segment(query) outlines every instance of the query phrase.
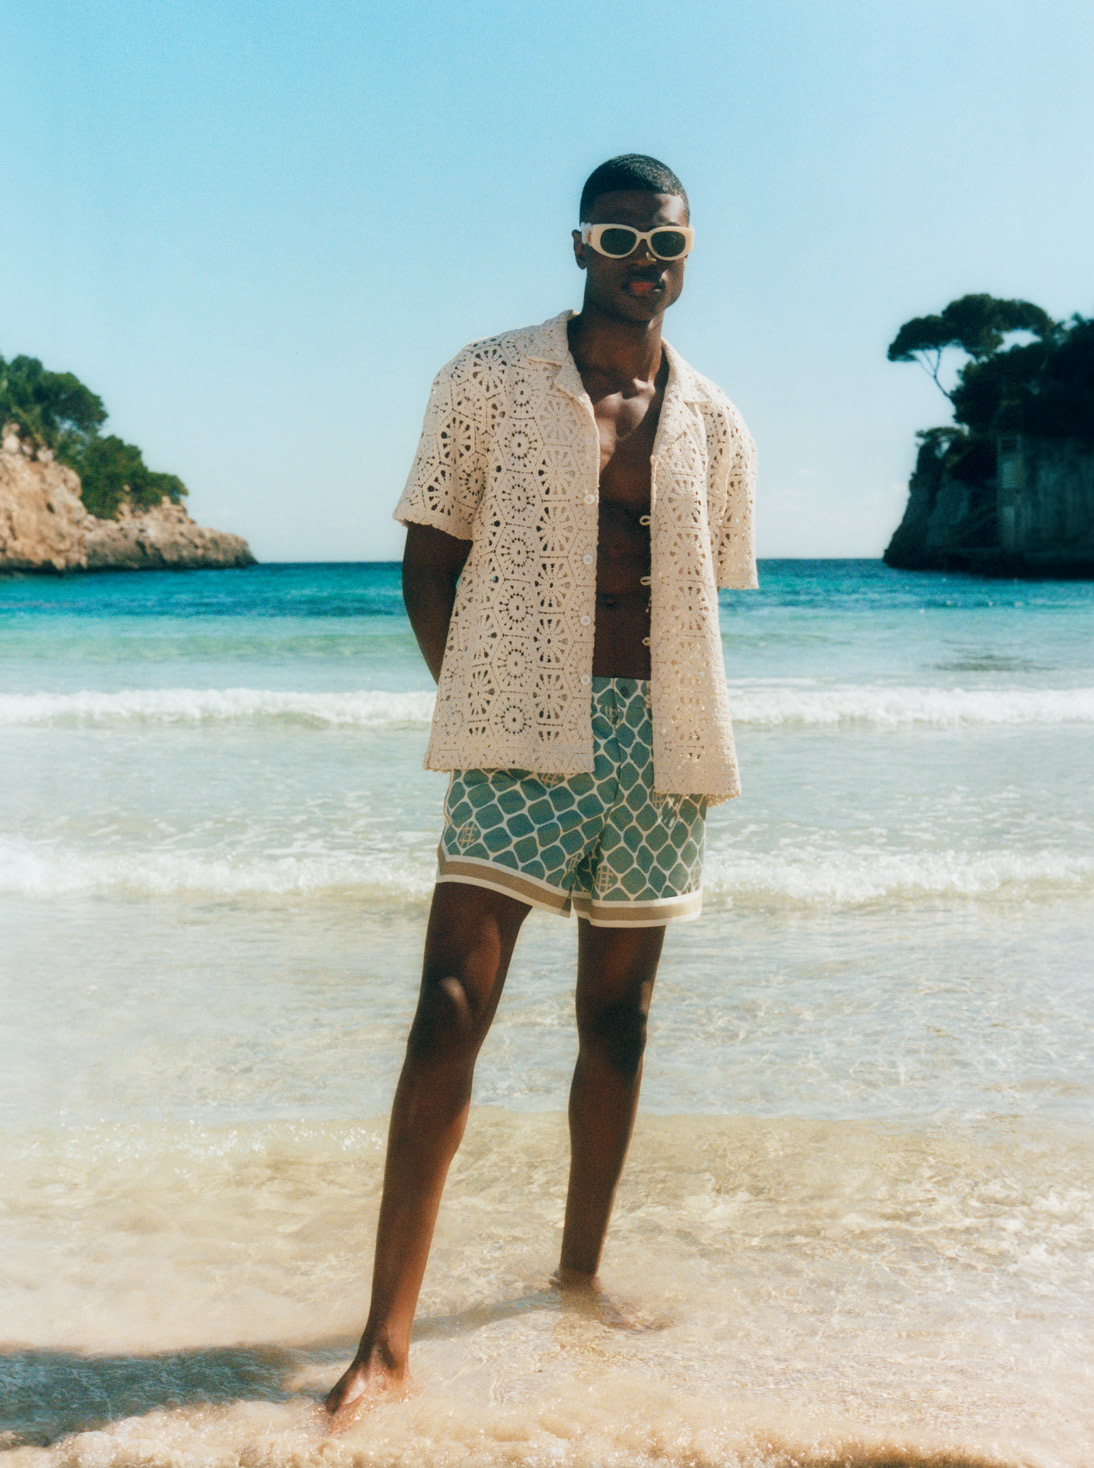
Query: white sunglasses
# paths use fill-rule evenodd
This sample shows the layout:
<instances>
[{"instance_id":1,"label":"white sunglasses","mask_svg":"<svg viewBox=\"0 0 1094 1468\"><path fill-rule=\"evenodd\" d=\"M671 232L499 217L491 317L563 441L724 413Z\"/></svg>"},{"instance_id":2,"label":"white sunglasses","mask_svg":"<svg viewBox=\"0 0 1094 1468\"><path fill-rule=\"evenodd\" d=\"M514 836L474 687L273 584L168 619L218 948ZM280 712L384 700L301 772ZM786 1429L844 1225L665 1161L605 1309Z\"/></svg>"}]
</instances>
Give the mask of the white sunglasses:
<instances>
[{"instance_id":1,"label":"white sunglasses","mask_svg":"<svg viewBox=\"0 0 1094 1468\"><path fill-rule=\"evenodd\" d=\"M654 258L666 260L678 259L688 254L693 246L694 232L690 226L658 226L648 231L640 231L630 226L610 223L591 224L584 221L580 227L582 241L608 258L624 258L634 252L641 243L647 243Z\"/></svg>"}]
</instances>

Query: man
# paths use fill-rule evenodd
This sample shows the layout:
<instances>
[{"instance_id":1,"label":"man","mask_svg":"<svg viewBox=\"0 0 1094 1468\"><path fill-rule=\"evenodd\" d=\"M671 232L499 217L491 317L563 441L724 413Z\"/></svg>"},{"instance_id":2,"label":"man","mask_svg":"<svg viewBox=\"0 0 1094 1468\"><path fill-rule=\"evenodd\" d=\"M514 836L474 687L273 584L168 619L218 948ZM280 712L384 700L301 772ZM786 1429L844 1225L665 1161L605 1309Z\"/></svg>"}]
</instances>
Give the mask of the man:
<instances>
[{"instance_id":1,"label":"man","mask_svg":"<svg viewBox=\"0 0 1094 1468\"><path fill-rule=\"evenodd\" d=\"M446 1174L465 1129L476 1057L495 1013L520 927L532 905L579 916L576 1010L580 1050L570 1096L571 1165L557 1288L595 1293L598 1263L637 1107L646 1022L666 924L697 916L706 805L739 793L717 616L717 588L756 585L751 520L755 449L733 404L661 340L663 314L680 296L692 237L685 189L669 168L646 156L625 155L599 166L586 182L572 248L586 279L582 311L468 346L436 378L415 464L395 516L408 525L402 584L409 618L439 690L426 767L452 771L425 951L423 981L391 1119L369 1315L356 1358L326 1399L332 1414L405 1380L411 1328Z\"/></svg>"}]
</instances>

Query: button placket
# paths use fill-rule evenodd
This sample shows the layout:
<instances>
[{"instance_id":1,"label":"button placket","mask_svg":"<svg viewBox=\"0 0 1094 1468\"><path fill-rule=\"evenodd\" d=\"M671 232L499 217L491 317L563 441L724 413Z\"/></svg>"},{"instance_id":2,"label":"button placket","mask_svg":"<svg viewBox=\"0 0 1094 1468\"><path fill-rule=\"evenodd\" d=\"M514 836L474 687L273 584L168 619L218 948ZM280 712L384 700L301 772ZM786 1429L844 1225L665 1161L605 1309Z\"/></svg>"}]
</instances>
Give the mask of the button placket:
<instances>
[{"instance_id":1,"label":"button placket","mask_svg":"<svg viewBox=\"0 0 1094 1468\"><path fill-rule=\"evenodd\" d=\"M723 750L712 726L711 701L715 694L694 638L674 639L678 617L700 613L705 632L717 602L706 567L696 560L696 549L704 552L703 479L709 482L708 441L747 460L750 444L725 411L696 389L683 364L666 348L670 379L653 449L648 517L652 575L637 600L654 644L668 650L655 659L650 646L648 678L657 687L663 734L659 772L676 781L697 759L677 738L677 726L702 726L703 768L727 795L732 773L732 750ZM512 400L514 421L543 399L553 427L534 472L553 497L551 508L565 500L566 516L548 516L538 548L551 574L535 580L535 590L568 642L559 642L557 702L536 709L536 750L550 738L586 759L589 690L580 675L591 672L596 606L595 577L599 456L595 415L566 343L566 314L530 339L530 351L505 337L489 349L502 368L503 408ZM499 568L473 557L457 612L463 661L483 683L494 679L496 640L493 600L503 589L485 578ZM439 768L471 745L469 706L462 687L451 687L457 659L449 656L449 675L437 704L448 720L437 719L427 759ZM480 382L476 347L443 384L449 405L474 407L476 425L493 415L482 389L495 381L493 368ZM497 475L519 474L521 487L532 461L508 464L508 437L491 442L487 484L492 493ZM475 751L487 766L496 749L493 724L474 729ZM413 507L435 502L448 513L442 489L424 481L424 470ZM572 590L565 599L555 598L553 562L569 563ZM734 547L733 579L747 585L748 546ZM514 683L513 693L525 696L533 675L530 665ZM619 738L630 736L630 686L625 683L622 701L628 711ZM744 530L751 471L746 463L748 483L741 486ZM701 596L691 597L691 582L702 579ZM453 504L453 525L461 524L461 507ZM565 463L555 460L554 448L565 450ZM505 677L518 666L511 658L505 665ZM472 582L483 588L471 604ZM652 580L658 581L658 599L652 598Z\"/></svg>"}]
</instances>

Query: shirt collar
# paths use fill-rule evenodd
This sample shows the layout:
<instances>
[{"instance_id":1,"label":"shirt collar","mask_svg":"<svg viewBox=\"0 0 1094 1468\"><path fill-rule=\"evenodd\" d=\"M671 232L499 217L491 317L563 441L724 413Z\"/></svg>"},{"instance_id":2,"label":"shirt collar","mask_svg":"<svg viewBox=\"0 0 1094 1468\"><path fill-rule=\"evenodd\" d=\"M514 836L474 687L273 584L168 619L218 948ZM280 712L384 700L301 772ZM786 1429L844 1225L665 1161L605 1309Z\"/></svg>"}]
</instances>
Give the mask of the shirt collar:
<instances>
[{"instance_id":1,"label":"shirt collar","mask_svg":"<svg viewBox=\"0 0 1094 1468\"><path fill-rule=\"evenodd\" d=\"M662 341L669 366L669 374L654 447L654 458L668 444L684 432L693 420L687 405L704 403L708 397L692 368L667 342ZM554 380L557 387L579 401L588 401L581 378L569 349L567 323L577 313L568 309L531 330L527 354L529 359L554 364L559 368Z\"/></svg>"}]
</instances>

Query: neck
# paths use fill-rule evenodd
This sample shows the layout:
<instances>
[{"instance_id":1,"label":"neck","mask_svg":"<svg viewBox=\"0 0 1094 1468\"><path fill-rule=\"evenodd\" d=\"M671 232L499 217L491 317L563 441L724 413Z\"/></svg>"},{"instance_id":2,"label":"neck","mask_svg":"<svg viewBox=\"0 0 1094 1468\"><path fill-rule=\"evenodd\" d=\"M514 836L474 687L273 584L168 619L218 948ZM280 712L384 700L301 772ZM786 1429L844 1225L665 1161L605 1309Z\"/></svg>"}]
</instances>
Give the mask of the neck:
<instances>
[{"instance_id":1,"label":"neck","mask_svg":"<svg viewBox=\"0 0 1094 1468\"><path fill-rule=\"evenodd\" d=\"M652 382L657 375L662 361L661 315L648 322L629 322L606 314L586 300L580 313L569 321L568 330L570 348L579 369L594 368L611 375L636 381Z\"/></svg>"}]
</instances>

